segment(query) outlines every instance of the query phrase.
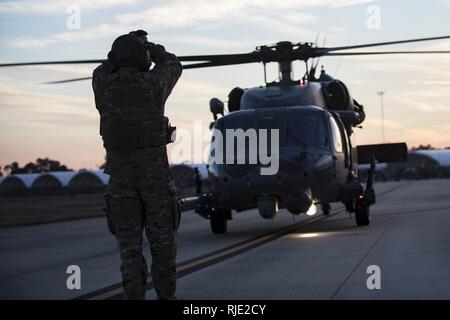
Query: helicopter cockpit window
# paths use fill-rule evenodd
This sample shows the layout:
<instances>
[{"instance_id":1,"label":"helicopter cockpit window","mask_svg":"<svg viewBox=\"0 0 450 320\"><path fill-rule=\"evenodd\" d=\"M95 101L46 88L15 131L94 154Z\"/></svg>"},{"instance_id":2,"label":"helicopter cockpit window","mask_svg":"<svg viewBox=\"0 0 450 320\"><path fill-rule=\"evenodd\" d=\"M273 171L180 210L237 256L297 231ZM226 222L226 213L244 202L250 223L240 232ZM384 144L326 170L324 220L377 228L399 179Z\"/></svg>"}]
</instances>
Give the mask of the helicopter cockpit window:
<instances>
[{"instance_id":1,"label":"helicopter cockpit window","mask_svg":"<svg viewBox=\"0 0 450 320\"><path fill-rule=\"evenodd\" d=\"M323 148L325 149L327 146L327 134L326 129L323 118L321 114L300 114L293 116L288 119L286 142L287 145L297 145L310 147Z\"/></svg>"},{"instance_id":2,"label":"helicopter cockpit window","mask_svg":"<svg viewBox=\"0 0 450 320\"><path fill-rule=\"evenodd\" d=\"M339 152L343 152L343 145L340 131L338 126L334 118L330 117L330 124L333 142L333 144L335 151Z\"/></svg>"},{"instance_id":3,"label":"helicopter cockpit window","mask_svg":"<svg viewBox=\"0 0 450 320\"><path fill-rule=\"evenodd\" d=\"M224 151L224 158L228 154L233 154L236 162L239 154L248 158L250 142L251 133L245 138L244 145L241 145L238 142L238 136L237 134L233 136L234 141L233 144L234 150L229 150L225 148L228 146L227 140L228 138L227 134L227 130L232 130L234 131L242 129L244 136L250 132L255 128L253 118L252 120L251 115L242 115L242 116L225 119L223 128L222 128ZM240 146L244 149L237 150ZM252 129L249 131L247 130Z\"/></svg>"}]
</instances>

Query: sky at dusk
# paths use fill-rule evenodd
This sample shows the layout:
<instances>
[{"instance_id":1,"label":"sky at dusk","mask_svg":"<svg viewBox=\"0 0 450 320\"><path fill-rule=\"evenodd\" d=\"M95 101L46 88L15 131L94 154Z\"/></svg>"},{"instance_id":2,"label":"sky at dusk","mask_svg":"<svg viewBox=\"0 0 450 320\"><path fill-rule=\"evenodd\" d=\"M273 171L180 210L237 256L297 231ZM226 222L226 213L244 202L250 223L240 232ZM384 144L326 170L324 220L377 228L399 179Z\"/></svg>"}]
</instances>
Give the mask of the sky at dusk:
<instances>
[{"instance_id":1,"label":"sky at dusk","mask_svg":"<svg viewBox=\"0 0 450 320\"><path fill-rule=\"evenodd\" d=\"M319 33L319 45L323 44L325 37L327 46L344 45L446 35L450 35L450 0L413 1L317 0L251 0L207 1L159 0L151 1L129 0L26 0L22 1L0 1L0 62L8 62L105 58L113 40L120 35L136 29L146 29L149 33L149 40L163 44L167 50L179 55L251 52L257 46L285 40L295 42L314 41ZM39 157L48 157L59 160L73 169L95 168L103 162L104 152L98 130L98 114L95 108L90 81L45 86L43 82L91 75L95 65L62 65L0 69L0 166L16 161L22 165ZM351 57L323 57L321 61L328 73L346 83L352 94L365 108L367 117L362 130L356 129L356 143L361 144L381 142L379 90L384 92L386 142L406 141L410 147L420 144L431 144L437 147L450 147L450 54ZM197 126L207 140L209 123L212 119L208 103L213 96L225 100L231 88L238 86L246 88L263 84L263 70L261 64L244 65L184 71L166 106L167 114L178 128L190 132ZM450 41L437 41L375 48L370 50L450 50ZM172 158L172 162L193 161L192 154L185 153ZM295 78L300 78L304 72L304 64L295 62ZM277 78L277 65L268 67L269 81ZM73 25L73 8L79 8L80 18L79 25ZM379 12L379 19L373 24L374 12Z\"/></svg>"}]
</instances>

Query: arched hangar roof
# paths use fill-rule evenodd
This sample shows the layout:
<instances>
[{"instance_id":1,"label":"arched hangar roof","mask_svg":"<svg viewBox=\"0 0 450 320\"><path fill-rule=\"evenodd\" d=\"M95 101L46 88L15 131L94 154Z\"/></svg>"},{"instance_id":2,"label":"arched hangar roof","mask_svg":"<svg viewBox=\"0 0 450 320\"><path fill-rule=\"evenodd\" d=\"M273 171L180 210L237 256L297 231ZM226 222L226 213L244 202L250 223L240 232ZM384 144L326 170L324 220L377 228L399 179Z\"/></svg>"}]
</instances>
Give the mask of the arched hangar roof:
<instances>
[{"instance_id":1,"label":"arched hangar roof","mask_svg":"<svg viewBox=\"0 0 450 320\"><path fill-rule=\"evenodd\" d=\"M35 180L32 184L32 187L38 187L40 183L42 183L47 180L51 179L52 180L58 181L61 187L67 187L70 181L77 173L78 172L70 171L65 171L63 172L49 172L40 174Z\"/></svg>"},{"instance_id":2,"label":"arched hangar roof","mask_svg":"<svg viewBox=\"0 0 450 320\"><path fill-rule=\"evenodd\" d=\"M28 174L15 174L5 177L1 180L2 185L5 185L9 183L7 182L13 180L20 181L21 184L22 183L25 188L30 188L34 181L38 178L40 174L38 173L30 173Z\"/></svg>"},{"instance_id":3,"label":"arched hangar roof","mask_svg":"<svg viewBox=\"0 0 450 320\"><path fill-rule=\"evenodd\" d=\"M435 161L439 166L450 166L450 149L447 149L443 150L416 150L412 152L411 153L411 154L415 154L427 157L428 158Z\"/></svg>"},{"instance_id":4,"label":"arched hangar roof","mask_svg":"<svg viewBox=\"0 0 450 320\"><path fill-rule=\"evenodd\" d=\"M99 179L100 182L105 185L108 183L109 179L109 175L106 174L102 171L104 170L84 170L76 173L71 179L71 181L75 181L74 180L86 175L91 175Z\"/></svg>"}]
</instances>

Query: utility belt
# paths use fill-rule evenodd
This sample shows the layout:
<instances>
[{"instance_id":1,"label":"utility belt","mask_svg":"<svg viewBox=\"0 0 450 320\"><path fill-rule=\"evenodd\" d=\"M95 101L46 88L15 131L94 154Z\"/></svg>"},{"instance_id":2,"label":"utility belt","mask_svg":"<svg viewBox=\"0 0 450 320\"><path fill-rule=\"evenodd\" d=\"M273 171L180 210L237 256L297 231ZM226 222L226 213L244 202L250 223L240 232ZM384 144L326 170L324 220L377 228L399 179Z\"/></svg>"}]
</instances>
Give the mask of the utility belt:
<instances>
[{"instance_id":1,"label":"utility belt","mask_svg":"<svg viewBox=\"0 0 450 320\"><path fill-rule=\"evenodd\" d=\"M101 123L100 132L102 136L105 148L112 151L131 151L133 150L166 145L175 141L176 137L176 127L171 126L168 118L163 116L158 118L146 119L104 119Z\"/></svg>"}]
</instances>

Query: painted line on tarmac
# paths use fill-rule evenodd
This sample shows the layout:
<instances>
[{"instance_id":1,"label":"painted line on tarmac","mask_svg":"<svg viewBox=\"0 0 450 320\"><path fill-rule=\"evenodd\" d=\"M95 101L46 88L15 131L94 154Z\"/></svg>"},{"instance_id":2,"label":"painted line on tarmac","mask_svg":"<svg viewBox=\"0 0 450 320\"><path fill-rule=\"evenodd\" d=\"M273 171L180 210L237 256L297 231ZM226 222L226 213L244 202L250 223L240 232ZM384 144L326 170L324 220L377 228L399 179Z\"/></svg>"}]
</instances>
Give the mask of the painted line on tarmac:
<instances>
[{"instance_id":1,"label":"painted line on tarmac","mask_svg":"<svg viewBox=\"0 0 450 320\"><path fill-rule=\"evenodd\" d=\"M327 216L320 216L311 218L305 221L301 221L283 228L275 230L270 232L241 242L183 262L177 265L177 278L179 278L235 256L279 238L287 234L328 218L344 211L344 208L340 208L335 210ZM78 299L97 300L116 299L120 299L123 292L123 288L121 282L112 286L107 287L91 293L75 298ZM149 290L153 288L153 282L150 275L147 279L147 285L146 290Z\"/></svg>"},{"instance_id":2,"label":"painted line on tarmac","mask_svg":"<svg viewBox=\"0 0 450 320\"><path fill-rule=\"evenodd\" d=\"M231 258L279 238L290 233L306 228L315 223L322 221L345 211L345 207L334 210L328 215L314 217L267 233L215 251L177 264L177 279L205 268L212 265ZM77 297L76 300L113 300L122 298L123 288L121 283L120 283ZM147 277L146 291L153 289L153 282L151 276ZM379 194L380 197L387 194L405 185L394 187Z\"/></svg>"}]
</instances>

